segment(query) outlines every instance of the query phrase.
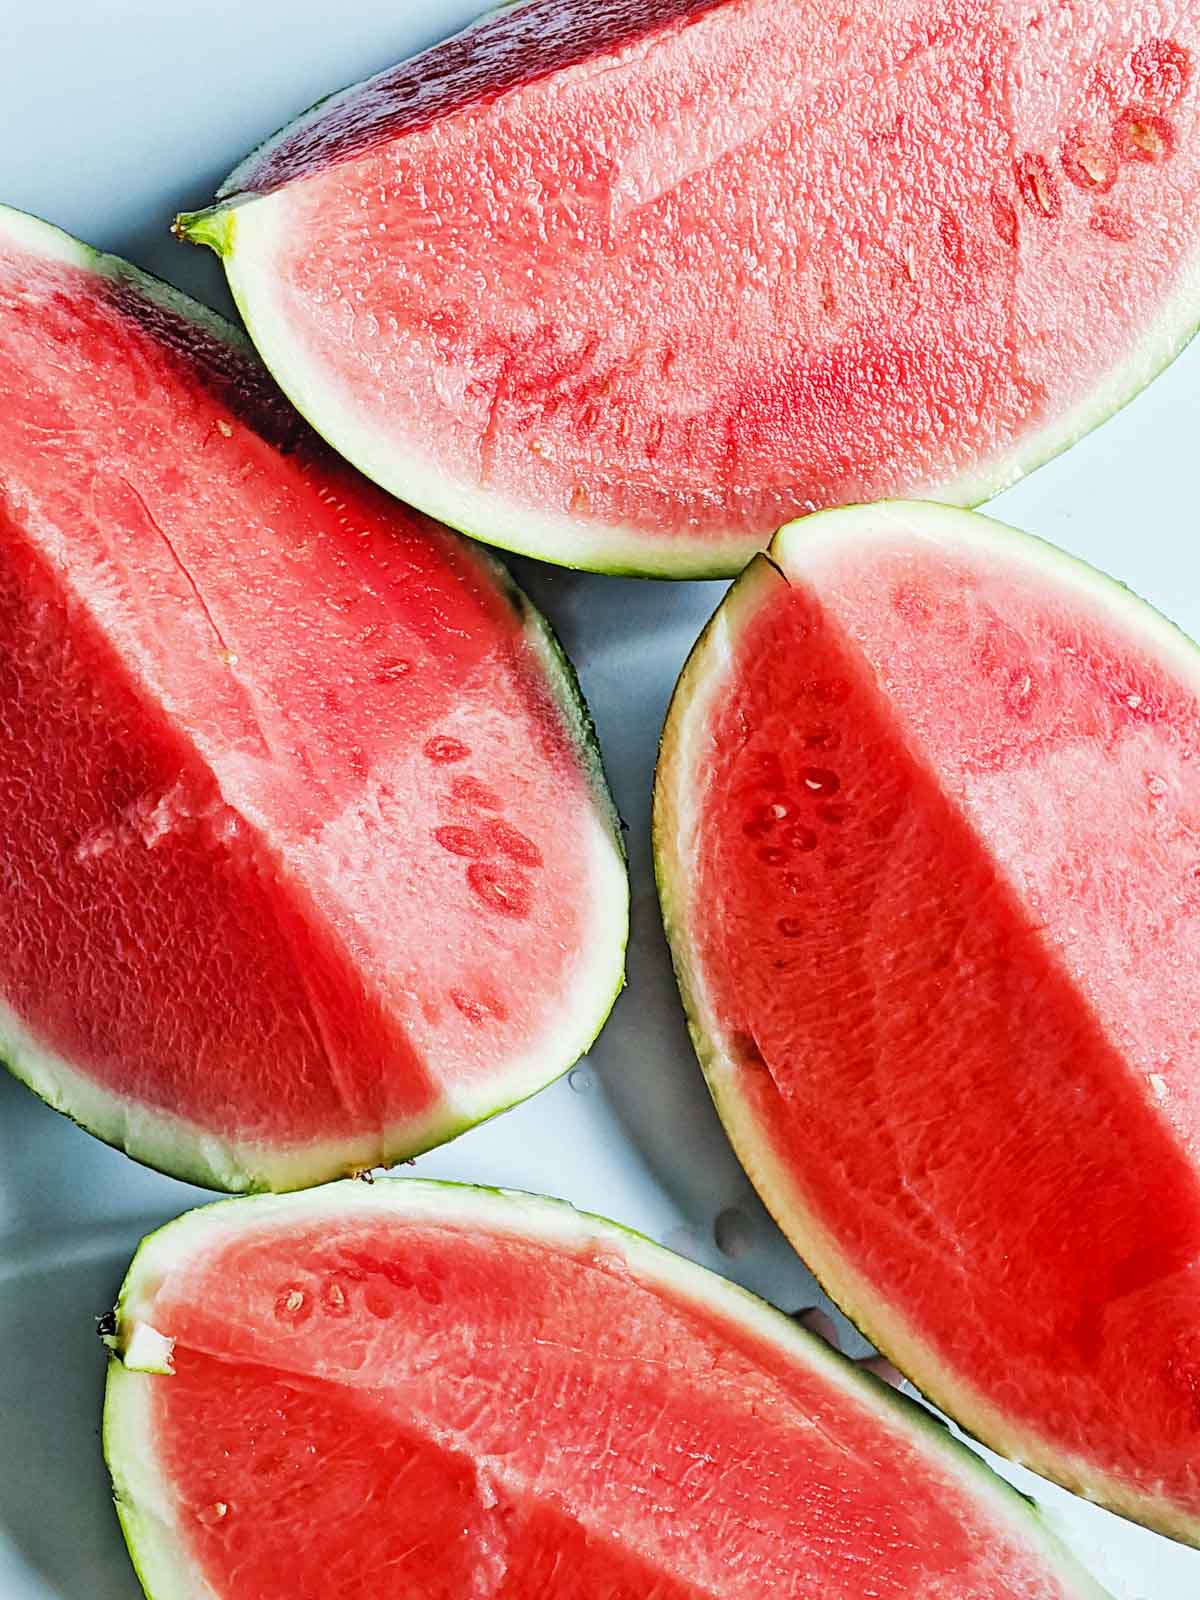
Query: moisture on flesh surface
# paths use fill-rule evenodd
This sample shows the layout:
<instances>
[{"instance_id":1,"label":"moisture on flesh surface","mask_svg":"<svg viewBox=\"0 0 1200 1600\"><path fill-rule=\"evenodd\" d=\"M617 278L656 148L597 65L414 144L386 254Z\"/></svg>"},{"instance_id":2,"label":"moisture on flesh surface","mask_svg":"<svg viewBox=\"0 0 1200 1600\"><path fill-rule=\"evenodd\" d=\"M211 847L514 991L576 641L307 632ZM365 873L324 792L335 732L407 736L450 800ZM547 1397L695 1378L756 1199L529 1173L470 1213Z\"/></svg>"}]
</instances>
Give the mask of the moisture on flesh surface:
<instances>
[{"instance_id":1,"label":"moisture on flesh surface","mask_svg":"<svg viewBox=\"0 0 1200 1600\"><path fill-rule=\"evenodd\" d=\"M822 506L919 491L964 503L985 498L1109 413L1162 367L1200 320L1200 13L1186 0L1100 0L1049 8L1038 0L873 0L851 7L814 0L531 0L318 107L249 159L228 181L222 210L182 219L183 231L220 249L254 339L301 410L351 459L403 497L482 538L574 565L675 574L733 572L788 518Z\"/></svg>"},{"instance_id":2,"label":"moisture on flesh surface","mask_svg":"<svg viewBox=\"0 0 1200 1600\"><path fill-rule=\"evenodd\" d=\"M1192 1542L1200 1540L1200 1046L1196 950L1200 937L1200 660L1190 642L1132 595L1049 547L964 512L898 505L833 512L786 529L731 593L685 672L668 725L658 783L656 839L664 912L709 1084L743 1161L790 1237L833 1294L926 1392L987 1442L1116 1508Z\"/></svg>"},{"instance_id":3,"label":"moisture on flesh surface","mask_svg":"<svg viewBox=\"0 0 1200 1600\"><path fill-rule=\"evenodd\" d=\"M104 1443L131 1552L153 1600L313 1600L332 1593L344 1600L533 1600L760 1600L767 1595L803 1600L1103 1600L1016 1497L929 1418L760 1302L642 1239L553 1203L401 1179L301 1196L236 1202L182 1219L145 1243L122 1292L108 1394ZM173 1344L156 1372L136 1369L137 1330L143 1346Z\"/></svg>"},{"instance_id":4,"label":"moisture on flesh surface","mask_svg":"<svg viewBox=\"0 0 1200 1600\"><path fill-rule=\"evenodd\" d=\"M0 1057L50 1101L140 1158L224 1187L311 1181L402 1156L540 1087L591 1042L620 978L625 882L580 706L538 617L471 545L396 504L329 457L272 389L251 353L216 318L29 218L0 214Z\"/></svg>"}]
</instances>

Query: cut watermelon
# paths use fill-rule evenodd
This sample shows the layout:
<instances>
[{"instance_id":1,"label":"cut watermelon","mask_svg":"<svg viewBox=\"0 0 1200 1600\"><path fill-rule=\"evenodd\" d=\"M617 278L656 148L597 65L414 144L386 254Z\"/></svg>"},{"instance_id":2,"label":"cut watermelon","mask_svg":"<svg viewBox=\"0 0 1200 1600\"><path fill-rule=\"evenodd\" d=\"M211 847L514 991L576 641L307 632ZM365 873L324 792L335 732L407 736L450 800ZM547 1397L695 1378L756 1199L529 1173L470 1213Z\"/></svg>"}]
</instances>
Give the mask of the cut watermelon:
<instances>
[{"instance_id":1,"label":"cut watermelon","mask_svg":"<svg viewBox=\"0 0 1200 1600\"><path fill-rule=\"evenodd\" d=\"M42 1097L141 1160L214 1187L298 1186L408 1156L540 1088L588 1047L620 984L626 923L626 878L591 730L571 672L542 620L481 550L396 505L330 457L276 393L240 335L174 291L26 216L0 210L0 1056Z\"/></svg>"},{"instance_id":2,"label":"cut watermelon","mask_svg":"<svg viewBox=\"0 0 1200 1600\"><path fill-rule=\"evenodd\" d=\"M998 1450L1115 1509L1189 1542L1200 1543L1200 1048L1196 951L1200 941L1200 657L1186 638L1130 593L1043 543L948 507L896 504L834 511L784 529L728 595L687 665L666 723L657 783L655 837L662 906L693 1034L718 1109L748 1172L798 1250L847 1312L930 1397Z\"/></svg>"},{"instance_id":3,"label":"cut watermelon","mask_svg":"<svg viewBox=\"0 0 1200 1600\"><path fill-rule=\"evenodd\" d=\"M145 1241L120 1292L103 1434L121 1520L137 1570L152 1600L315 1600L318 1595L396 1600L582 1600L760 1600L768 1594L803 1600L1069 1600L1101 1600L1100 1591L1052 1541L1028 1506L916 1405L902 1399L754 1297L639 1237L553 1201L410 1180L389 1180L299 1196L233 1201L194 1212Z\"/></svg>"},{"instance_id":4,"label":"cut watermelon","mask_svg":"<svg viewBox=\"0 0 1200 1600\"><path fill-rule=\"evenodd\" d=\"M478 538L572 566L675 577L734 573L786 518L830 504L917 493L969 504L997 492L1114 411L1176 355L1200 318L1200 11L1180 0L1106 0L1048 9L1038 0L880 0L842 8L809 0L528 0L382 75L324 101L268 143L230 176L216 209L179 218L178 231L219 251L252 336L286 392L337 448L385 487Z\"/></svg>"}]
</instances>

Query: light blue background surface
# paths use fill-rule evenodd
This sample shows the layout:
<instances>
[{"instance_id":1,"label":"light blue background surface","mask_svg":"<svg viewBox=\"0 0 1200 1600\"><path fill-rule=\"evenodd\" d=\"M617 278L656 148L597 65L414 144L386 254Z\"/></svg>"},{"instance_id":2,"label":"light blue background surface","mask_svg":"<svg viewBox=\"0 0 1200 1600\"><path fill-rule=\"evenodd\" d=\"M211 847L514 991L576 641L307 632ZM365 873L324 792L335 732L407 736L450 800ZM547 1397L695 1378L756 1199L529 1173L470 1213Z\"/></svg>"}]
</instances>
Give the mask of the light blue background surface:
<instances>
[{"instance_id":1,"label":"light blue background surface","mask_svg":"<svg viewBox=\"0 0 1200 1600\"><path fill-rule=\"evenodd\" d=\"M229 304L214 257L173 243L166 230L175 210L202 205L246 150L320 95L386 65L471 18L471 0L337 0L213 0L201 8L132 0L0 0L0 197L130 258L225 309ZM548 1191L642 1229L794 1309L817 1299L810 1279L759 1208L716 1123L686 1038L662 942L648 861L648 801L657 731L676 672L722 588L581 577L517 562L518 574L561 631L594 709L618 804L627 821L635 882L630 984L588 1066L518 1110L417 1163L419 1173ZM144 1170L92 1140L0 1075L0 1600L135 1600L140 1591L123 1551L100 1457L98 1431L103 1364L93 1319L107 1308L135 1243L149 1227L206 1198L201 1192ZM1200 348L1194 348L1140 400L1079 446L994 503L995 512L1115 573L1200 637ZM1119 1600L1200 1600L1200 1557L1018 1474L1013 1474L1048 1507L1050 1517ZM743 1247L732 1257L716 1249L714 1219L732 1207L723 1240Z\"/></svg>"}]
</instances>

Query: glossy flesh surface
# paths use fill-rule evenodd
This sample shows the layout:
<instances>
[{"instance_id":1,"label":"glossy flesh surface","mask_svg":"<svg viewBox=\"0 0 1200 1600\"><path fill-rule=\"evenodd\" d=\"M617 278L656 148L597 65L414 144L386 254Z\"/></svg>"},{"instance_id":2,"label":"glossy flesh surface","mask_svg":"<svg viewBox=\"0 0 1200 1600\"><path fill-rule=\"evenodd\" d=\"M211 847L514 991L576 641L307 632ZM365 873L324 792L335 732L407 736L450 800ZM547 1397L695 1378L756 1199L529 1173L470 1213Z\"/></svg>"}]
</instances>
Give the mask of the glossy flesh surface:
<instances>
[{"instance_id":1,"label":"glossy flesh surface","mask_svg":"<svg viewBox=\"0 0 1200 1600\"><path fill-rule=\"evenodd\" d=\"M962 1600L1061 1600L1095 1592L1043 1543L1021 1505L932 1426L757 1302L617 1229L540 1202L401 1183L335 1208L223 1219L167 1262L153 1239L142 1279L136 1265L121 1299L121 1337L143 1321L174 1342L171 1375L114 1372L105 1437L135 1559L139 1556L139 1477L153 1472L167 1488L157 1511L183 1572L203 1579L217 1600L317 1596L332 1581L347 1599L378 1593L382 1573L395 1600L598 1596L619 1600L757 1600L766 1593L815 1600L908 1600L921 1593Z\"/></svg>"},{"instance_id":2,"label":"glossy flesh surface","mask_svg":"<svg viewBox=\"0 0 1200 1600\"><path fill-rule=\"evenodd\" d=\"M184 1119L197 1145L210 1138L229 1147L212 1178L237 1184L276 1176L276 1156L322 1176L377 1161L505 1104L575 1058L556 1054L564 1002L599 1021L585 944L594 939L615 988L620 946L620 868L589 768L578 711L536 618L467 544L383 497L319 448L239 343L141 279L12 214L0 222L0 632L0 984L7 1052L63 1109L136 1146L138 1117ZM597 935L590 922L599 900L616 893L615 918ZM173 1159L203 1176L204 1156L180 1148ZM67 1075L89 1086L80 1101Z\"/></svg>"},{"instance_id":3,"label":"glossy flesh surface","mask_svg":"<svg viewBox=\"0 0 1200 1600\"><path fill-rule=\"evenodd\" d=\"M321 106L249 160L230 181L233 209L193 227L222 250L253 336L296 403L341 450L394 491L481 537L572 564L673 573L733 571L787 518L821 506L917 492L963 501L981 499L1054 452L1138 390L1200 322L1195 193L1200 175L1200 26L1192 6L1102 1L1050 12L1028 0L879 0L846 13L814 0L741 0L697 5L532 0Z\"/></svg>"},{"instance_id":4,"label":"glossy flesh surface","mask_svg":"<svg viewBox=\"0 0 1200 1600\"><path fill-rule=\"evenodd\" d=\"M995 1446L1121 1509L1194 1540L1200 1523L1200 1411L1200 1087L1194 952L1200 933L1200 676L1193 647L1139 601L1054 551L982 520L927 506L846 511L786 530L740 588L695 658L671 719L659 792L659 866L675 954L715 1096L749 1170L797 1246L834 1294L932 1397Z\"/></svg>"}]
</instances>

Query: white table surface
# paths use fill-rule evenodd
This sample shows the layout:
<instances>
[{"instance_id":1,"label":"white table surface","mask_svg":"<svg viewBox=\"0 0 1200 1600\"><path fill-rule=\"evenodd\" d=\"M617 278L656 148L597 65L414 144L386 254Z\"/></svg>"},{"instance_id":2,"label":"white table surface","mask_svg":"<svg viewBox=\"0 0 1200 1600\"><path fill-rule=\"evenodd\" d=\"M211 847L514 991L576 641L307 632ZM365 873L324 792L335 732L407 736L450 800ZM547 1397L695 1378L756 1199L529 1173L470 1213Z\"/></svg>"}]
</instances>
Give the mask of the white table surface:
<instances>
[{"instance_id":1,"label":"white table surface","mask_svg":"<svg viewBox=\"0 0 1200 1600\"><path fill-rule=\"evenodd\" d=\"M320 95L386 65L470 19L473 0L212 0L197 8L160 0L0 0L0 197L130 258L223 308L229 305L215 257L174 244L166 229L175 210L207 203L217 183L250 147ZM736 1278L790 1310L817 1301L811 1280L762 1211L722 1136L686 1038L658 921L646 835L655 742L673 679L722 585L648 583L578 576L518 561L518 575L563 634L596 717L617 802L630 830L635 912L628 987L589 1063L532 1102L417 1162L419 1173L543 1190L620 1219ZM148 1228L208 1197L202 1192L140 1168L73 1127L0 1072L0 1600L136 1600L139 1591L112 1513L97 1437L103 1365L93 1319L107 1308L136 1242ZM993 503L996 514L1051 539L1119 576L1200 637L1200 343L1131 407L1069 453ZM1200 1557L1008 1468L1119 1600L1200 1600ZM722 1234L737 1253L723 1255L714 1244L714 1219L732 1208L740 1214Z\"/></svg>"}]
</instances>

